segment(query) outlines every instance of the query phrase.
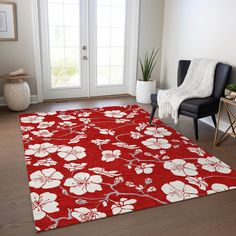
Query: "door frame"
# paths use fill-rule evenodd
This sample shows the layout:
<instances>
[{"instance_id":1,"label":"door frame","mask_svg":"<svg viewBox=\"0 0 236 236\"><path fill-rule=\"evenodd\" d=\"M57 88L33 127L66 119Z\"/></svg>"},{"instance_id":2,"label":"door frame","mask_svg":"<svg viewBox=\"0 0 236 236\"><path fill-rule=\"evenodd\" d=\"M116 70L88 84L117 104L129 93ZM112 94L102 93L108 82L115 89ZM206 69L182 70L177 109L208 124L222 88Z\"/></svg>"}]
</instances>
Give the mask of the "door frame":
<instances>
[{"instance_id":1,"label":"door frame","mask_svg":"<svg viewBox=\"0 0 236 236\"><path fill-rule=\"evenodd\" d=\"M130 47L127 53L131 59L130 64L128 67L129 79L128 91L130 95L135 96L136 84L137 77L138 61L138 57L139 35L139 26L140 4L140 0L129 0L132 4L131 14L130 21L131 26L130 41ZM31 0L32 18L33 38L34 52L35 66L37 93L37 98L38 102L43 102L45 99L43 92L43 67L42 63L43 61L42 48L42 44L40 35L40 23L39 4L39 0Z\"/></svg>"}]
</instances>

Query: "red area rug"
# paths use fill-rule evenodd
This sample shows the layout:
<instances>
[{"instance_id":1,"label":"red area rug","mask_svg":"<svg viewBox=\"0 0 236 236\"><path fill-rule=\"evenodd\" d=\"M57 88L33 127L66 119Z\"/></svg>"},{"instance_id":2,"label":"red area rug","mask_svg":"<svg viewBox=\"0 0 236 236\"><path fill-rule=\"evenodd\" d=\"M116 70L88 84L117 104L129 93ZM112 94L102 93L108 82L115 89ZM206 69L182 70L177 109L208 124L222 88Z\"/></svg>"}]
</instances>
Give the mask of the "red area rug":
<instances>
[{"instance_id":1,"label":"red area rug","mask_svg":"<svg viewBox=\"0 0 236 236\"><path fill-rule=\"evenodd\" d=\"M32 204L32 208L37 232L73 224L84 222L143 209L207 195L236 188L236 171L231 169L228 165L208 153L157 119L153 127L148 124L149 114L137 105L120 106L43 113L25 114L21 115L21 124Z\"/></svg>"}]
</instances>

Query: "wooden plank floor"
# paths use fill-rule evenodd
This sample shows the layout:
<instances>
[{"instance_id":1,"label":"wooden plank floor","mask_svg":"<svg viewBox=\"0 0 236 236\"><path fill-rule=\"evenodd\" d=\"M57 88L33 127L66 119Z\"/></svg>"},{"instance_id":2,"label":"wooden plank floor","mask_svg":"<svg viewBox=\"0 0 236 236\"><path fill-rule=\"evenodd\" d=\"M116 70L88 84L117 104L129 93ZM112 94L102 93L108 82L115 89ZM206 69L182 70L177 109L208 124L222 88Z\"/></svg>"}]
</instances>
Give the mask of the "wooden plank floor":
<instances>
[{"instance_id":1,"label":"wooden plank floor","mask_svg":"<svg viewBox=\"0 0 236 236\"><path fill-rule=\"evenodd\" d=\"M176 203L169 205L147 209L132 213L108 218L87 223L79 224L46 232L41 234L45 236L50 236L54 235L59 236L112 236L149 236L160 235L169 236L202 235L200 236L236 235L236 190L226 192L205 197ZM29 196L29 191L21 137L18 117L19 113L11 112L6 109L1 108L0 111L0 236L13 236L17 235L28 236L40 235L35 233L31 207ZM77 101L54 103L45 103L32 105L29 110L30 112L62 110L115 105L134 104L135 102L134 98L128 97L114 98L92 99ZM213 147L214 129L203 123L199 123L200 138L199 145L236 169L236 158L224 154ZM179 125L175 126L172 123L166 122L171 126L189 138L193 138L193 127L191 119L181 117ZM235 142L231 146L232 151L236 152L236 147ZM142 105L143 108L150 112L150 106Z\"/></svg>"}]
</instances>

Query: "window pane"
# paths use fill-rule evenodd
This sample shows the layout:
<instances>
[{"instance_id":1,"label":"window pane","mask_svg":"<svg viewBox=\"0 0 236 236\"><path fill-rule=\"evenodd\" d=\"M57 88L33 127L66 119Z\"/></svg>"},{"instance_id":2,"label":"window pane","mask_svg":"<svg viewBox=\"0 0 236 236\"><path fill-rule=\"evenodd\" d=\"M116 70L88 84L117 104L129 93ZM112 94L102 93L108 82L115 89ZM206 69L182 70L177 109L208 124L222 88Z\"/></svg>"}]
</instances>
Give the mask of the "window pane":
<instances>
[{"instance_id":1,"label":"window pane","mask_svg":"<svg viewBox=\"0 0 236 236\"><path fill-rule=\"evenodd\" d=\"M66 70L66 81L68 82L66 82L68 86L80 86L80 80L78 84L78 78L80 77L79 68L78 68L74 66L72 67L67 67Z\"/></svg>"},{"instance_id":2,"label":"window pane","mask_svg":"<svg viewBox=\"0 0 236 236\"><path fill-rule=\"evenodd\" d=\"M111 79L111 83L116 85L123 84L123 67L119 66L121 67L117 66L112 66L111 68L110 75Z\"/></svg>"},{"instance_id":3,"label":"window pane","mask_svg":"<svg viewBox=\"0 0 236 236\"><path fill-rule=\"evenodd\" d=\"M66 75L65 68L60 66L58 67L52 67L51 69L52 83L52 87L64 87L64 86L66 82Z\"/></svg>"},{"instance_id":4,"label":"window pane","mask_svg":"<svg viewBox=\"0 0 236 236\"><path fill-rule=\"evenodd\" d=\"M125 8L119 7L112 7L110 11L111 11L112 15L111 13L111 26L114 27L119 27L123 28L125 24Z\"/></svg>"},{"instance_id":5,"label":"window pane","mask_svg":"<svg viewBox=\"0 0 236 236\"><path fill-rule=\"evenodd\" d=\"M80 86L81 82L80 69L81 67L80 56L80 0L49 0L48 5L49 30L50 44L51 77L51 82L52 88L63 87L67 87Z\"/></svg>"},{"instance_id":6,"label":"window pane","mask_svg":"<svg viewBox=\"0 0 236 236\"><path fill-rule=\"evenodd\" d=\"M116 6L125 7L126 3L126 1L124 0L111 0L111 4L112 6Z\"/></svg>"},{"instance_id":7,"label":"window pane","mask_svg":"<svg viewBox=\"0 0 236 236\"><path fill-rule=\"evenodd\" d=\"M65 44L66 48L68 46L75 47L79 45L80 43L80 33L79 28L73 27L64 27L65 37Z\"/></svg>"},{"instance_id":8,"label":"window pane","mask_svg":"<svg viewBox=\"0 0 236 236\"><path fill-rule=\"evenodd\" d=\"M97 0L97 6L111 6L111 2L112 2L111 0ZM116 0L117 1L117 0ZM119 0L118 0L119 1Z\"/></svg>"},{"instance_id":9,"label":"window pane","mask_svg":"<svg viewBox=\"0 0 236 236\"><path fill-rule=\"evenodd\" d=\"M64 0L48 0L48 3L63 3Z\"/></svg>"},{"instance_id":10,"label":"window pane","mask_svg":"<svg viewBox=\"0 0 236 236\"><path fill-rule=\"evenodd\" d=\"M118 46L122 47L124 46L125 30L121 28L112 28L111 31L111 46Z\"/></svg>"},{"instance_id":11,"label":"window pane","mask_svg":"<svg viewBox=\"0 0 236 236\"><path fill-rule=\"evenodd\" d=\"M59 25L62 26L63 24L63 4L51 3L48 4L48 9L49 25L51 26L55 26Z\"/></svg>"},{"instance_id":12,"label":"window pane","mask_svg":"<svg viewBox=\"0 0 236 236\"><path fill-rule=\"evenodd\" d=\"M124 78L124 63L125 41L125 32L126 10L126 0L97 0L97 85L101 86L104 85L114 85L123 84Z\"/></svg>"},{"instance_id":13,"label":"window pane","mask_svg":"<svg viewBox=\"0 0 236 236\"><path fill-rule=\"evenodd\" d=\"M98 66L102 65L106 65L106 66L110 65L110 48L106 47L98 47L97 50L97 64Z\"/></svg>"},{"instance_id":14,"label":"window pane","mask_svg":"<svg viewBox=\"0 0 236 236\"><path fill-rule=\"evenodd\" d=\"M64 25L67 26L79 26L79 13L78 15L79 9L79 5L74 4L70 4L66 3L68 4L64 4Z\"/></svg>"},{"instance_id":15,"label":"window pane","mask_svg":"<svg viewBox=\"0 0 236 236\"><path fill-rule=\"evenodd\" d=\"M65 2L68 4L72 3L73 4L79 4L80 2L80 0L62 0ZM60 0L60 1L61 1L61 0Z\"/></svg>"},{"instance_id":16,"label":"window pane","mask_svg":"<svg viewBox=\"0 0 236 236\"><path fill-rule=\"evenodd\" d=\"M64 57L65 59L64 48L62 47L52 47L50 48L51 62L51 66L54 67L65 67L65 62Z\"/></svg>"},{"instance_id":17,"label":"window pane","mask_svg":"<svg viewBox=\"0 0 236 236\"><path fill-rule=\"evenodd\" d=\"M108 66L98 66L97 69L97 84L98 86L103 85L109 85L110 83L110 67Z\"/></svg>"},{"instance_id":18,"label":"window pane","mask_svg":"<svg viewBox=\"0 0 236 236\"><path fill-rule=\"evenodd\" d=\"M64 34L63 27L61 26L51 26L50 28L49 26L50 41L50 45L63 47L64 45Z\"/></svg>"},{"instance_id":19,"label":"window pane","mask_svg":"<svg viewBox=\"0 0 236 236\"><path fill-rule=\"evenodd\" d=\"M117 65L122 66L124 61L123 49L122 47L118 48L120 47L116 48L111 48L111 65Z\"/></svg>"},{"instance_id":20,"label":"window pane","mask_svg":"<svg viewBox=\"0 0 236 236\"><path fill-rule=\"evenodd\" d=\"M111 32L110 28L97 28L97 46L99 47L104 46L109 47L110 45L110 43L111 39L110 41Z\"/></svg>"},{"instance_id":21,"label":"window pane","mask_svg":"<svg viewBox=\"0 0 236 236\"><path fill-rule=\"evenodd\" d=\"M110 27L111 17L111 8L109 7L99 7L98 5L97 10L97 26L100 27Z\"/></svg>"},{"instance_id":22,"label":"window pane","mask_svg":"<svg viewBox=\"0 0 236 236\"><path fill-rule=\"evenodd\" d=\"M78 68L80 67L80 61L79 48L71 47L67 47L69 48L65 48L65 65L70 67L74 67L74 66Z\"/></svg>"}]
</instances>

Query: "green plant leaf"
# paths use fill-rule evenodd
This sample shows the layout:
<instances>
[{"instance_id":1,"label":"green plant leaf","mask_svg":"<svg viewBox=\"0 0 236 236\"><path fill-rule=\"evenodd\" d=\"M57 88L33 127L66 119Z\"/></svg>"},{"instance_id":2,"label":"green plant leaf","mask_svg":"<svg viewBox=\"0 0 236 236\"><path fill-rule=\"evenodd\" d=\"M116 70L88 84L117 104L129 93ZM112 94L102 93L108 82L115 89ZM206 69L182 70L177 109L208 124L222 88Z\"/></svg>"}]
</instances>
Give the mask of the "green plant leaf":
<instances>
[{"instance_id":1,"label":"green plant leaf","mask_svg":"<svg viewBox=\"0 0 236 236\"><path fill-rule=\"evenodd\" d=\"M236 90L236 84L227 84L226 87L228 90L233 91L235 92Z\"/></svg>"},{"instance_id":2,"label":"green plant leaf","mask_svg":"<svg viewBox=\"0 0 236 236\"><path fill-rule=\"evenodd\" d=\"M157 62L156 58L158 51L159 53L159 48L158 50L155 50L154 47L150 55L146 51L143 62L142 61L139 57L139 60L142 72L144 82L145 81L149 81L151 77L153 70Z\"/></svg>"}]
</instances>

